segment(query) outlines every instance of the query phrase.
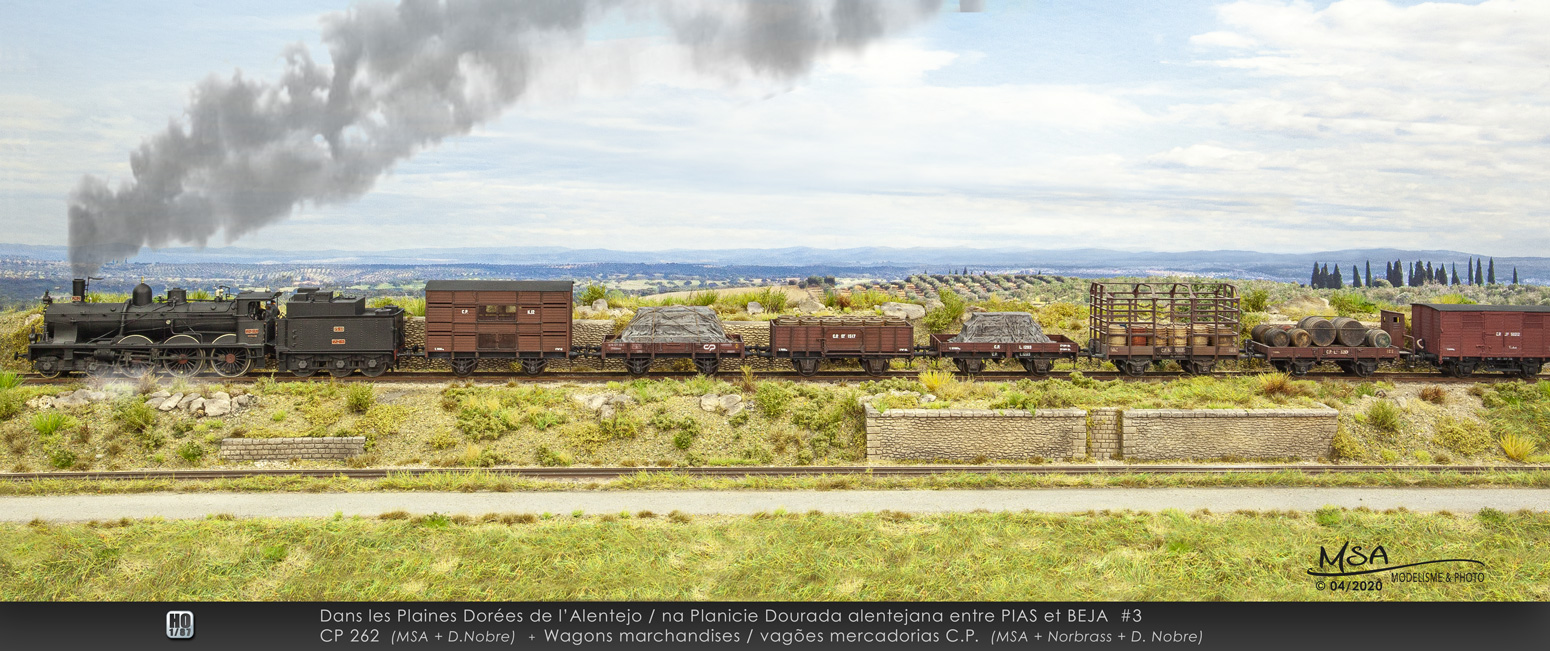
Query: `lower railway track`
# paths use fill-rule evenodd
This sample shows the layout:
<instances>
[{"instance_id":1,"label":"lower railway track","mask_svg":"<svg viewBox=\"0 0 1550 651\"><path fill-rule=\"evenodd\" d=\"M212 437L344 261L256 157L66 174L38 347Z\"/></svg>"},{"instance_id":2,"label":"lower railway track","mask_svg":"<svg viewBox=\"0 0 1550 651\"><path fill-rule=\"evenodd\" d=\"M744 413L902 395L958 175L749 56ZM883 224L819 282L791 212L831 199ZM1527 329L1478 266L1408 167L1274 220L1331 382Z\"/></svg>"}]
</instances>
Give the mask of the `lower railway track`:
<instances>
[{"instance_id":1,"label":"lower railway track","mask_svg":"<svg viewBox=\"0 0 1550 651\"><path fill-rule=\"evenodd\" d=\"M528 383L574 383L603 382L639 379L627 374L607 372L549 372L535 376L518 373L486 372L460 377L448 372L411 372L391 373L376 377L352 376L331 379L338 382L397 383L434 383L449 382L502 383L514 381ZM1491 383L1521 380L1517 375L1483 374L1460 378L1422 372L1388 372L1362 377L1341 373L1311 373L1294 379L1360 381L1420 382L1439 384ZM915 379L919 371L893 371L877 376L845 371L830 371L806 377L794 372L757 372L756 378L832 383L873 381L893 378ZM1179 372L1159 372L1136 377L1116 372L1079 370L1085 378L1104 381L1117 380L1144 382L1159 382L1194 376ZM1024 379L1070 380L1069 371L1058 371L1043 377L1009 371L992 371L972 375L977 380L1003 382ZM201 378L210 382L250 383L261 378L271 378L276 381L318 381L318 378L299 378L286 373L256 372L233 378ZM22 374L28 382L41 385L63 385L83 381L84 377L44 378L34 373ZM643 379L680 379L696 377L694 372L661 372L648 375ZM1217 378L1257 375L1264 371L1227 371L1205 374ZM735 378L735 373L718 377ZM129 378L118 378L124 381L135 381Z\"/></svg>"},{"instance_id":2,"label":"lower railway track","mask_svg":"<svg viewBox=\"0 0 1550 651\"><path fill-rule=\"evenodd\" d=\"M188 481L281 477L373 479L443 475L495 476L553 480L611 480L632 476L668 474L701 478L797 477L856 476L882 478L930 477L944 474L1062 476L1231 474L1246 475L1291 472L1309 474L1350 474L1396 472L1456 473L1465 475L1533 470L1522 466L1484 466L1434 465L1416 466L1283 464L1275 465L1045 465L970 466L944 465L759 467L628 467L550 468L542 467L467 469L427 468L330 469L219 469L0 473L0 480L13 481L60 480L165 480Z\"/></svg>"}]
</instances>

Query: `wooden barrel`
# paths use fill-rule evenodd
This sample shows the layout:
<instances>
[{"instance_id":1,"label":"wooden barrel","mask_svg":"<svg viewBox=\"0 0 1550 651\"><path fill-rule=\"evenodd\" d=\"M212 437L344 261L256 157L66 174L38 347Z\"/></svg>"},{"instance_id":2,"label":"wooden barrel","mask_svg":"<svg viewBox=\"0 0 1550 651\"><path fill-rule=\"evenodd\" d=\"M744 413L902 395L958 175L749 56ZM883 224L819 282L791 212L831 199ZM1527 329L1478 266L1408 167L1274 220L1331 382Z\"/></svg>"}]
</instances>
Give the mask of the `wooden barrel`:
<instances>
[{"instance_id":1,"label":"wooden barrel","mask_svg":"<svg viewBox=\"0 0 1550 651\"><path fill-rule=\"evenodd\" d=\"M1107 329L1107 341L1110 346L1122 346L1126 345L1125 328L1121 325L1110 325Z\"/></svg>"},{"instance_id":2,"label":"wooden barrel","mask_svg":"<svg viewBox=\"0 0 1550 651\"><path fill-rule=\"evenodd\" d=\"M1336 340L1342 346L1360 346L1366 337L1368 328L1355 319L1347 317L1336 317L1330 321L1336 332Z\"/></svg>"},{"instance_id":3,"label":"wooden barrel","mask_svg":"<svg viewBox=\"0 0 1550 651\"><path fill-rule=\"evenodd\" d=\"M1309 333L1313 346L1329 346L1336 340L1337 331L1331 321L1323 317L1315 316L1311 316L1301 319L1296 325Z\"/></svg>"},{"instance_id":4,"label":"wooden barrel","mask_svg":"<svg viewBox=\"0 0 1550 651\"><path fill-rule=\"evenodd\" d=\"M1267 324L1261 324L1253 327L1250 332L1250 338L1254 341L1263 343L1263 333L1268 330L1277 327Z\"/></svg>"},{"instance_id":5,"label":"wooden barrel","mask_svg":"<svg viewBox=\"0 0 1550 651\"><path fill-rule=\"evenodd\" d=\"M1206 346L1210 345L1210 335L1213 329L1210 325L1190 325L1190 346Z\"/></svg>"},{"instance_id":6,"label":"wooden barrel","mask_svg":"<svg viewBox=\"0 0 1550 651\"><path fill-rule=\"evenodd\" d=\"M1311 335L1305 329L1293 327L1286 330L1291 346L1296 347L1309 347L1312 343Z\"/></svg>"},{"instance_id":7,"label":"wooden barrel","mask_svg":"<svg viewBox=\"0 0 1550 651\"><path fill-rule=\"evenodd\" d=\"M1273 347L1287 347L1289 340L1286 331L1279 328L1272 327L1263 331L1257 339L1260 343Z\"/></svg>"},{"instance_id":8,"label":"wooden barrel","mask_svg":"<svg viewBox=\"0 0 1550 651\"><path fill-rule=\"evenodd\" d=\"M1370 329L1366 331L1363 343L1365 346L1386 348L1392 345L1392 339L1388 332L1380 329Z\"/></svg>"}]
</instances>

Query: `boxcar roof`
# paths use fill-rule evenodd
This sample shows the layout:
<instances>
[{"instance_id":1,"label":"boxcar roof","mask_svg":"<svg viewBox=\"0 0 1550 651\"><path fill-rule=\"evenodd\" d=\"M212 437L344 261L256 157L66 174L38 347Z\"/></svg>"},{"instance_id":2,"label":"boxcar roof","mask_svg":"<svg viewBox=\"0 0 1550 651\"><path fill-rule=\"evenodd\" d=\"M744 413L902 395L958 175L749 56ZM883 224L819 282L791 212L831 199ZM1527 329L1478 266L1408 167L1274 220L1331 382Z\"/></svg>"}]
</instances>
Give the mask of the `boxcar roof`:
<instances>
[{"instance_id":1,"label":"boxcar roof","mask_svg":"<svg viewBox=\"0 0 1550 651\"><path fill-rule=\"evenodd\" d=\"M1550 312L1550 305L1481 305L1459 304L1415 304L1441 311L1450 312Z\"/></svg>"},{"instance_id":2,"label":"boxcar roof","mask_svg":"<svg viewBox=\"0 0 1550 651\"><path fill-rule=\"evenodd\" d=\"M572 292L574 288L574 281L541 281L477 280L431 280L426 283L425 291L529 291Z\"/></svg>"}]
</instances>

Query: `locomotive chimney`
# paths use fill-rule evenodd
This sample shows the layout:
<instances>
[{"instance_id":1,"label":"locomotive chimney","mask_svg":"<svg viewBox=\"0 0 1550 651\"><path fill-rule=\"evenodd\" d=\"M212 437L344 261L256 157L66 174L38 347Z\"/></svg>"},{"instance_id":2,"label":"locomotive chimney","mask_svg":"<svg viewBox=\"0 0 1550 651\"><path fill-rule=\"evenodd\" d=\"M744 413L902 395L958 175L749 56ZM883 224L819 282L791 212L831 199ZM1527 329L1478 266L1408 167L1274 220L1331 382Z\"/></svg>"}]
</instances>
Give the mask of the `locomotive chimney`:
<instances>
[{"instance_id":1,"label":"locomotive chimney","mask_svg":"<svg viewBox=\"0 0 1550 651\"><path fill-rule=\"evenodd\" d=\"M77 278L72 280L72 302L84 302L85 293L88 281L84 278Z\"/></svg>"}]
</instances>

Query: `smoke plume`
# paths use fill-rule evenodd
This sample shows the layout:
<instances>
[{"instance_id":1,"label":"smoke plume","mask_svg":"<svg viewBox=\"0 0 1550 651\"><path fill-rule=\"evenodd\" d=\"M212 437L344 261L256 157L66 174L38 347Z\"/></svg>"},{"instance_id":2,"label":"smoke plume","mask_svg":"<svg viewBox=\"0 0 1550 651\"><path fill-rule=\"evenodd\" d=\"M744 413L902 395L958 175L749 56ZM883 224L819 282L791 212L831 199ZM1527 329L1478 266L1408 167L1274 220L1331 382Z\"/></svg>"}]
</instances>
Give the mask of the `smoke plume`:
<instances>
[{"instance_id":1,"label":"smoke plume","mask_svg":"<svg viewBox=\"0 0 1550 651\"><path fill-rule=\"evenodd\" d=\"M791 78L809 71L817 59L832 51L859 48L919 22L938 10L942 0L405 0L399 4L363 3L325 19L323 39L332 62L320 65L301 44L285 50L285 70L277 81L211 77L196 85L185 114L130 154L133 180L114 189L98 177L85 177L69 199L71 261L78 278L94 272L106 261L131 257L142 248L181 243L203 246L219 232L229 242L290 215L299 205L343 202L361 196L398 161L492 119L521 99L531 80L545 65L586 48L586 30L608 15L662 22L675 41L689 49L696 67L715 74Z\"/></svg>"}]
</instances>

